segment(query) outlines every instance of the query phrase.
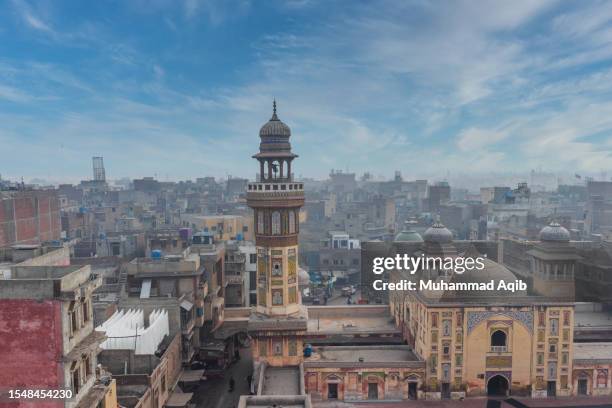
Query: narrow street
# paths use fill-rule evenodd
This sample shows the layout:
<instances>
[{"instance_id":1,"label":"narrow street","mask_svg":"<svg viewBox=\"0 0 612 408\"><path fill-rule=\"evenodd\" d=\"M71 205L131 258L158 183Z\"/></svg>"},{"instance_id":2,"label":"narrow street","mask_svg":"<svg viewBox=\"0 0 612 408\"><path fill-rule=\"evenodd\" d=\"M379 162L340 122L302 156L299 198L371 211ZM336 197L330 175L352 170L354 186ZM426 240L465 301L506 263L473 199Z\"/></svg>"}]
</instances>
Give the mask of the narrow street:
<instances>
[{"instance_id":1,"label":"narrow street","mask_svg":"<svg viewBox=\"0 0 612 408\"><path fill-rule=\"evenodd\" d=\"M347 297L343 295L342 296L342 291L338 289L335 289L332 297L328 299L328 305L347 305ZM360 290L357 290L351 297L353 304L357 304L358 300L362 297L361 296Z\"/></svg>"},{"instance_id":2,"label":"narrow street","mask_svg":"<svg viewBox=\"0 0 612 408\"><path fill-rule=\"evenodd\" d=\"M237 407L240 396L250 393L246 378L252 374L252 359L250 351L247 347L240 350L241 358L240 360L230 365L223 378L213 378L209 379L199 386L195 393L194 400L198 408L232 408ZM229 380L233 377L235 381L234 392L229 392Z\"/></svg>"}]
</instances>

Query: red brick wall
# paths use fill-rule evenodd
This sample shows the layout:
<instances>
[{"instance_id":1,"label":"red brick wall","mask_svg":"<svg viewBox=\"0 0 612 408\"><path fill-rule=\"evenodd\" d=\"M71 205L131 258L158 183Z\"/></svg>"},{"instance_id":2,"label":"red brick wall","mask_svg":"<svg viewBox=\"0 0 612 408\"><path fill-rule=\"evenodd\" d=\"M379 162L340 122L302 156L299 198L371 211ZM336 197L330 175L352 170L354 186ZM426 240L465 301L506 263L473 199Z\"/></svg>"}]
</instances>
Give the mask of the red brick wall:
<instances>
[{"instance_id":1,"label":"red brick wall","mask_svg":"<svg viewBox=\"0 0 612 408\"><path fill-rule=\"evenodd\" d=\"M59 200L55 191L28 191L13 193L13 196L0 200L0 247L10 246L16 244L34 244L42 241L59 240L61 235L61 225Z\"/></svg>"},{"instance_id":2,"label":"red brick wall","mask_svg":"<svg viewBox=\"0 0 612 408\"><path fill-rule=\"evenodd\" d=\"M0 386L4 389L14 388L23 389L48 389L69 388L64 383L62 363L61 303L56 301L39 301L23 299L15 300L0 300ZM55 402L44 403L26 402L8 404L2 400L0 407L21 407L51 408L63 406L63 403Z\"/></svg>"}]
</instances>

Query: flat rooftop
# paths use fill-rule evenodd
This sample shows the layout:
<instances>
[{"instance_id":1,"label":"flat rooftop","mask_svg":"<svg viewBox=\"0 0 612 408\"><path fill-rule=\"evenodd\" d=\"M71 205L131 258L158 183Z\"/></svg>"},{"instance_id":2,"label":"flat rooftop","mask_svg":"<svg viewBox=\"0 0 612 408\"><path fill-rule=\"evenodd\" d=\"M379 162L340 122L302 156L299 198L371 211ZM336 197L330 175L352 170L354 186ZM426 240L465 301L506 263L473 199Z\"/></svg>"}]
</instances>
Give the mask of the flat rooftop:
<instances>
[{"instance_id":1,"label":"flat rooftop","mask_svg":"<svg viewBox=\"0 0 612 408\"><path fill-rule=\"evenodd\" d=\"M308 307L308 312L309 318L307 327L307 331L311 333L330 334L344 334L361 333L366 334L396 333L398 331L391 316L387 305L348 305L344 306L312 306Z\"/></svg>"},{"instance_id":2,"label":"flat rooftop","mask_svg":"<svg viewBox=\"0 0 612 408\"><path fill-rule=\"evenodd\" d=\"M1 279L0 292L0 299L56 299L61 298L65 300L74 300L76 295L75 290L80 287L87 286L93 289L97 288L101 282L100 278L92 279L91 269L89 265L72 265L68 266L14 266L11 268L9 278Z\"/></svg>"},{"instance_id":3,"label":"flat rooftop","mask_svg":"<svg viewBox=\"0 0 612 408\"><path fill-rule=\"evenodd\" d=\"M357 315L340 320L333 318L308 319L308 332L335 333L341 333L345 334L354 333L393 332L397 331L394 324L383 318L371 317L361 317Z\"/></svg>"},{"instance_id":4,"label":"flat rooftop","mask_svg":"<svg viewBox=\"0 0 612 408\"><path fill-rule=\"evenodd\" d=\"M11 273L11 280L51 280L60 279L75 271L82 269L84 265L72 265L68 266L13 266Z\"/></svg>"},{"instance_id":5,"label":"flat rooftop","mask_svg":"<svg viewBox=\"0 0 612 408\"><path fill-rule=\"evenodd\" d=\"M260 408L311 408L312 404L309 395L281 396L262 396L260 395L254 396L242 395L238 404L238 408L251 408L255 407Z\"/></svg>"},{"instance_id":6,"label":"flat rooftop","mask_svg":"<svg viewBox=\"0 0 612 408\"><path fill-rule=\"evenodd\" d=\"M612 313L601 311L583 311L574 313L574 329L597 328L605 328L607 327L612 329Z\"/></svg>"},{"instance_id":7,"label":"flat rooftop","mask_svg":"<svg viewBox=\"0 0 612 408\"><path fill-rule=\"evenodd\" d=\"M612 361L612 342L601 342L597 343L574 343L574 354L573 356L574 360L607 360Z\"/></svg>"},{"instance_id":8,"label":"flat rooftop","mask_svg":"<svg viewBox=\"0 0 612 408\"><path fill-rule=\"evenodd\" d=\"M243 215L226 215L228 214L222 215L208 215L188 214L182 214L182 216L191 218L196 219L204 220L225 219L233 219L237 218L244 217Z\"/></svg>"},{"instance_id":9,"label":"flat rooftop","mask_svg":"<svg viewBox=\"0 0 612 408\"><path fill-rule=\"evenodd\" d=\"M331 346L317 347L312 356L306 359L306 361L335 362L343 362L352 363L369 362L384 363L406 361L419 361L418 358L408 346L401 346L341 346L337 347Z\"/></svg>"},{"instance_id":10,"label":"flat rooftop","mask_svg":"<svg viewBox=\"0 0 612 408\"><path fill-rule=\"evenodd\" d=\"M265 395L299 395L300 392L299 387L299 377L300 375L298 367L267 367L264 374L264 382L262 394Z\"/></svg>"}]
</instances>

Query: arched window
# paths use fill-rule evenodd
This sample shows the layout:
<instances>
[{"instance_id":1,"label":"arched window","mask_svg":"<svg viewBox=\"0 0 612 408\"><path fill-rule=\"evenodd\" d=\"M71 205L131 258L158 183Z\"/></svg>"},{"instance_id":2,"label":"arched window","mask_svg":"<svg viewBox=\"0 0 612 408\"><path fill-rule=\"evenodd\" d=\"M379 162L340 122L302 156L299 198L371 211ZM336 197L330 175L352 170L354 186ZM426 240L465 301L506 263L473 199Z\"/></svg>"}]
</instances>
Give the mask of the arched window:
<instances>
[{"instance_id":1,"label":"arched window","mask_svg":"<svg viewBox=\"0 0 612 408\"><path fill-rule=\"evenodd\" d=\"M264 214L261 210L257 212L257 232L260 234L264 234Z\"/></svg>"},{"instance_id":2,"label":"arched window","mask_svg":"<svg viewBox=\"0 0 612 408\"><path fill-rule=\"evenodd\" d=\"M289 222L289 233L291 234L295 233L295 213L292 209L290 212L289 210L288 224Z\"/></svg>"},{"instance_id":3,"label":"arched window","mask_svg":"<svg viewBox=\"0 0 612 408\"><path fill-rule=\"evenodd\" d=\"M608 371L605 369L598 369L597 378L597 388L605 388L607 387L607 383Z\"/></svg>"},{"instance_id":4,"label":"arched window","mask_svg":"<svg viewBox=\"0 0 612 408\"><path fill-rule=\"evenodd\" d=\"M280 235L281 233L281 217L280 212L276 211L272 213L272 218L271 222L272 228L272 234L275 235Z\"/></svg>"},{"instance_id":5,"label":"arched window","mask_svg":"<svg viewBox=\"0 0 612 408\"><path fill-rule=\"evenodd\" d=\"M501 330L497 330L491 334L491 345L492 351L504 351L506 350L507 342L507 336L505 332Z\"/></svg>"}]
</instances>

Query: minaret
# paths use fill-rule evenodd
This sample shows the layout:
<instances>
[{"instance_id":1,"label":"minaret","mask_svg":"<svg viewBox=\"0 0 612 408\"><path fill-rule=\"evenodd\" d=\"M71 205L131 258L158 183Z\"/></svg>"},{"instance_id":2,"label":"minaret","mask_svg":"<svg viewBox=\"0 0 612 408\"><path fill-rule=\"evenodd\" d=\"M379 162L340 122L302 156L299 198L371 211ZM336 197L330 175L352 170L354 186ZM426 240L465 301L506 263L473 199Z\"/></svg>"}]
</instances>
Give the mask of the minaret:
<instances>
[{"instance_id":1,"label":"minaret","mask_svg":"<svg viewBox=\"0 0 612 408\"><path fill-rule=\"evenodd\" d=\"M253 156L259 163L260 172L256 182L249 183L247 187L247 203L253 210L254 216L255 241L257 249L257 300L256 313L250 318L249 331L254 337L253 354L255 362L265 361L269 364L277 366L298 364L302 356L302 345L301 336L306 330L307 313L301 302L298 286L298 248L299 212L304 203L303 183L294 181L291 171L292 161L298 156L292 152L289 140L291 133L290 128L278 119L274 100L272 117L260 130L260 148L258 153Z\"/></svg>"}]
</instances>

